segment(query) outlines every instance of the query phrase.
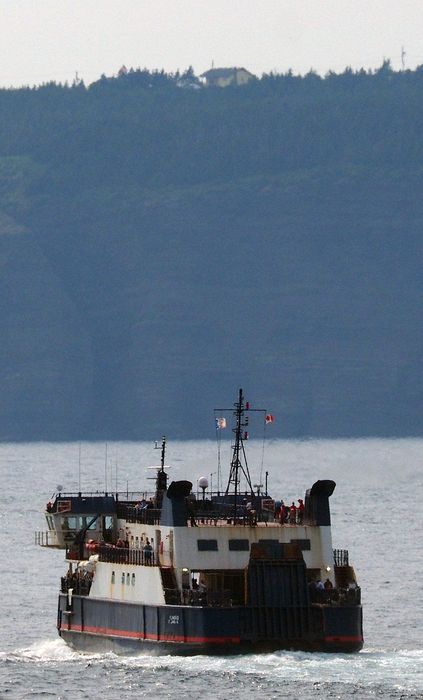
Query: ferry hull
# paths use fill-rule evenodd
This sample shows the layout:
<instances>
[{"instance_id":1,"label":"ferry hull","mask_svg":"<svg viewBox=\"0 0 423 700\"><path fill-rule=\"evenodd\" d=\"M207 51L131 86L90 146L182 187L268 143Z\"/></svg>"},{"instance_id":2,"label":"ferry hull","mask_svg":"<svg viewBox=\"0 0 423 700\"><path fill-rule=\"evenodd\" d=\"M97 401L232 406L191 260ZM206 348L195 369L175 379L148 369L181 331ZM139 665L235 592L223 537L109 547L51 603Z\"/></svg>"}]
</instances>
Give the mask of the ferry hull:
<instances>
[{"instance_id":1,"label":"ferry hull","mask_svg":"<svg viewBox=\"0 0 423 700\"><path fill-rule=\"evenodd\" d=\"M111 651L118 653L139 653L143 651L167 654L234 654L285 649L330 652L357 652L363 645L361 606L334 608L312 606L308 608L259 610L246 607L214 608L179 606L151 606L78 596L73 597L70 610L66 595L59 595L58 630L61 637L73 648L84 652Z\"/></svg>"}]
</instances>

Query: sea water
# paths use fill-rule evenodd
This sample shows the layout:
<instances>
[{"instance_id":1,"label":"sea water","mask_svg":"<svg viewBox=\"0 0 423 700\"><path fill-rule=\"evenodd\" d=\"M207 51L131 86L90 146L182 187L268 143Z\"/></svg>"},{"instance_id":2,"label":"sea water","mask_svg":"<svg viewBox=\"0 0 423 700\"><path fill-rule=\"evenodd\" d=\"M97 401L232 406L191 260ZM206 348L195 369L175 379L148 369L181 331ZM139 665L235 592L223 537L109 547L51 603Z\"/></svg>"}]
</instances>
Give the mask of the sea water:
<instances>
[{"instance_id":1,"label":"sea water","mask_svg":"<svg viewBox=\"0 0 423 700\"><path fill-rule=\"evenodd\" d=\"M157 464L157 454L149 443L17 444L0 444L0 697L15 699L36 698L74 700L81 698L120 700L124 698L235 698L299 698L303 700L390 698L399 700L423 698L423 439L388 440L270 441L263 452L263 443L251 441L248 452L252 483L265 483L267 470L269 493L287 503L302 496L315 480L329 478L337 483L331 502L334 548L348 549L362 589L365 647L359 654L349 655L281 651L274 654L182 657L144 653L129 657L106 654L81 654L71 651L57 635L55 624L59 580L66 568L62 551L43 549L34 545L34 529L45 529L42 513L56 486L69 491L104 489L106 481L109 490L153 490L152 471L145 468ZM219 467L216 446L212 441L169 443L166 462L172 466L171 479L189 478L195 486L198 478L205 475L217 488ZM230 443L221 443L221 485L226 485Z\"/></svg>"}]
</instances>

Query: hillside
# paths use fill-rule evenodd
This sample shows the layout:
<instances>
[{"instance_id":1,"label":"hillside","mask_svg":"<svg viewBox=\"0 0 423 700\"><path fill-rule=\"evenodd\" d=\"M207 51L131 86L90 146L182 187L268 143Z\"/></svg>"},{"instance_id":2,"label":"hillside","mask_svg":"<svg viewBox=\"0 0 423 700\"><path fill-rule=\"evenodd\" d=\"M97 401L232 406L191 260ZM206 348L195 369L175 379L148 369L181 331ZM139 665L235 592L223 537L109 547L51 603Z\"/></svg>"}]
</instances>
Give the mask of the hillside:
<instances>
[{"instance_id":1,"label":"hillside","mask_svg":"<svg viewBox=\"0 0 423 700\"><path fill-rule=\"evenodd\" d=\"M272 409L278 420L272 428L275 437L423 435L422 314L423 70L394 73L387 64L375 73L296 77L270 75L241 88L186 90L177 87L175 76L138 70L118 79L104 79L86 89L83 84L0 91L0 176L1 352L0 440L158 438L164 431L170 438L213 437L213 407L232 404L240 385L253 403Z\"/></svg>"}]
</instances>

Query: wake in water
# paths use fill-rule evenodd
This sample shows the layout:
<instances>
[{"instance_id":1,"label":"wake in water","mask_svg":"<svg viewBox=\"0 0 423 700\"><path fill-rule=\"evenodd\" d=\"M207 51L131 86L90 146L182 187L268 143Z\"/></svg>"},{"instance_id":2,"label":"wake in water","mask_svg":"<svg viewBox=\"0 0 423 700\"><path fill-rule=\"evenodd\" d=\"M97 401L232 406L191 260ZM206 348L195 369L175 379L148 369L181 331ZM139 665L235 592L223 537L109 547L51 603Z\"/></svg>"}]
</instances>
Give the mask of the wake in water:
<instances>
[{"instance_id":1,"label":"wake in water","mask_svg":"<svg viewBox=\"0 0 423 700\"><path fill-rule=\"evenodd\" d=\"M338 655L298 652L279 652L271 654L245 655L226 657L208 657L200 656L188 658L139 656L124 658L114 661L130 668L154 669L155 671L176 669L195 675L216 674L225 674L250 675L275 682L289 682L310 684L333 683L335 678L338 684L353 685L358 682L366 686L389 686L393 688L418 691L423 695L423 650L401 650L395 651L367 650L355 655L343 654Z\"/></svg>"},{"instance_id":2,"label":"wake in water","mask_svg":"<svg viewBox=\"0 0 423 700\"><path fill-rule=\"evenodd\" d=\"M293 689L303 698L337 698L351 697L364 698L379 697L408 700L423 697L423 650L398 650L368 649L356 655L339 655L296 652L279 652L271 654L229 656L221 657L203 655L191 657L150 655L151 653L128 657L112 654L83 654L73 651L60 639L37 642L28 647L0 654L0 667L12 665L16 668L19 664L32 665L40 672L43 667L56 674L59 669L62 680L75 675L71 668L79 667L78 676L83 677L88 689L95 678L107 678L112 698L119 689L125 688L125 695L131 697L129 690L136 687L138 696L167 697L168 688L183 683L185 697L202 697L227 698L234 696L242 689L254 698L265 692L267 698L292 697ZM68 694L50 697L71 698L73 690L69 690ZM207 688L214 686L214 691L207 695Z\"/></svg>"},{"instance_id":3,"label":"wake in water","mask_svg":"<svg viewBox=\"0 0 423 700\"><path fill-rule=\"evenodd\" d=\"M74 651L61 639L59 638L52 640L44 640L34 643L27 647L19 648L9 652L0 652L0 662L39 662L43 663L62 662L85 662L91 659L95 659L100 661L106 658L105 654L101 655L99 654L83 655Z\"/></svg>"}]
</instances>

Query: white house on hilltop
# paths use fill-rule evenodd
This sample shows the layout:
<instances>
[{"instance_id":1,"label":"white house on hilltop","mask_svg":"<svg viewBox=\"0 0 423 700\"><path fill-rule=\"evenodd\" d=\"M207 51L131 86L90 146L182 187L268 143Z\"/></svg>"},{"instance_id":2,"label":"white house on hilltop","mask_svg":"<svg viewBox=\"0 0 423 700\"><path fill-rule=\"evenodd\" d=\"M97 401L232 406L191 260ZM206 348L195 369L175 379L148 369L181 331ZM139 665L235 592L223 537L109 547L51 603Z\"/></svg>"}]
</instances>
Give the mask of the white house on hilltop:
<instances>
[{"instance_id":1,"label":"white house on hilltop","mask_svg":"<svg viewBox=\"0 0 423 700\"><path fill-rule=\"evenodd\" d=\"M255 76L244 68L232 67L230 68L213 68L203 73L200 77L204 79L208 87L226 87L232 85L238 85L238 86L247 84L250 80L255 79Z\"/></svg>"}]
</instances>

